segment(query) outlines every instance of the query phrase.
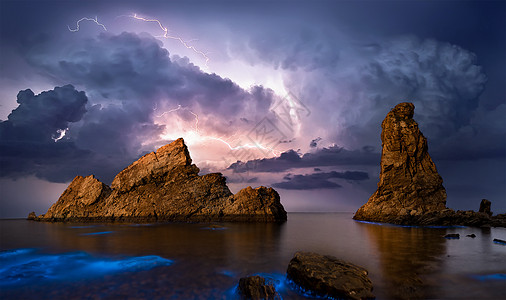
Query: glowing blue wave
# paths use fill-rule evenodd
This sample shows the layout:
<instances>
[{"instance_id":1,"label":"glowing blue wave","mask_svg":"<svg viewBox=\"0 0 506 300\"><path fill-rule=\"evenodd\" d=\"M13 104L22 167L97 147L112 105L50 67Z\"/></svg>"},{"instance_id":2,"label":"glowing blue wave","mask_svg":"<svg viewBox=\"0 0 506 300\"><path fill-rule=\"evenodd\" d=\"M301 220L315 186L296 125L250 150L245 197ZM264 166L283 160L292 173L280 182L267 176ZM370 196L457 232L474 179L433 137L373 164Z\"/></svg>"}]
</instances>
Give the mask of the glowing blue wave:
<instances>
[{"instance_id":1,"label":"glowing blue wave","mask_svg":"<svg viewBox=\"0 0 506 300\"><path fill-rule=\"evenodd\" d=\"M476 275L470 276L473 278L481 281L498 280L506 280L506 274L502 273L499 273L495 274L480 275Z\"/></svg>"},{"instance_id":2,"label":"glowing blue wave","mask_svg":"<svg viewBox=\"0 0 506 300\"><path fill-rule=\"evenodd\" d=\"M84 252L77 252L58 254L50 254L40 253L33 249L14 249L0 252L0 287L30 284L43 284L47 281L57 281L78 280L86 278L95 278L110 274L124 272L132 272L151 269L156 267L172 265L173 261L154 255L133 257L129 257L120 259L100 258L92 256Z\"/></svg>"}]
</instances>

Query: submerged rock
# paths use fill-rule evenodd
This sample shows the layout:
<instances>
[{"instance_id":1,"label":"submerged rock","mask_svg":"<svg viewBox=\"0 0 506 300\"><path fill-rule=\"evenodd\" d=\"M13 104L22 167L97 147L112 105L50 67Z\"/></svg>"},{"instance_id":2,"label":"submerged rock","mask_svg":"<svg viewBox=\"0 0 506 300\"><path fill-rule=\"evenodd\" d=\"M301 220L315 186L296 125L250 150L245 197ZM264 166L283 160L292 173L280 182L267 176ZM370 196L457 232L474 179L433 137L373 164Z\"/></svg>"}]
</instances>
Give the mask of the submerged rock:
<instances>
[{"instance_id":1,"label":"submerged rock","mask_svg":"<svg viewBox=\"0 0 506 300\"><path fill-rule=\"evenodd\" d=\"M455 211L446 207L446 193L441 176L438 173L435 165L428 152L427 140L419 130L417 122L413 119L414 104L405 102L397 105L388 113L381 125L382 129L381 137L382 147L380 178L376 192L369 198L368 202L358 209L353 218L357 220L390 223L406 225L431 225L506 226L506 218L498 217L491 217L489 200L483 200L480 206L480 212L466 211Z\"/></svg>"},{"instance_id":2,"label":"submerged rock","mask_svg":"<svg viewBox=\"0 0 506 300\"><path fill-rule=\"evenodd\" d=\"M265 278L258 276L252 276L240 278L238 288L240 294L242 299L253 300L265 299L272 300L280 300L281 298L272 284L266 282Z\"/></svg>"},{"instance_id":3,"label":"submerged rock","mask_svg":"<svg viewBox=\"0 0 506 300\"><path fill-rule=\"evenodd\" d=\"M460 239L460 234L446 234L444 237L444 238L449 239Z\"/></svg>"},{"instance_id":4,"label":"submerged rock","mask_svg":"<svg viewBox=\"0 0 506 300\"><path fill-rule=\"evenodd\" d=\"M38 217L37 220L48 221L206 221L250 221L279 222L286 221L287 217L277 192L273 188L260 187L255 189L248 187L233 195L226 184L226 178L219 173L215 173L199 176L199 168L193 164L184 141L181 138L173 142L145 155L120 172L114 179L110 187L96 179L93 175L85 177L77 176L47 213Z\"/></svg>"},{"instance_id":5,"label":"submerged rock","mask_svg":"<svg viewBox=\"0 0 506 300\"><path fill-rule=\"evenodd\" d=\"M368 277L368 272L363 268L336 258L331 256L321 255L316 253L306 252L297 252L290 262L287 271L287 277L297 285L314 296L327 297L331 297L339 299L374 299L372 282Z\"/></svg>"}]
</instances>

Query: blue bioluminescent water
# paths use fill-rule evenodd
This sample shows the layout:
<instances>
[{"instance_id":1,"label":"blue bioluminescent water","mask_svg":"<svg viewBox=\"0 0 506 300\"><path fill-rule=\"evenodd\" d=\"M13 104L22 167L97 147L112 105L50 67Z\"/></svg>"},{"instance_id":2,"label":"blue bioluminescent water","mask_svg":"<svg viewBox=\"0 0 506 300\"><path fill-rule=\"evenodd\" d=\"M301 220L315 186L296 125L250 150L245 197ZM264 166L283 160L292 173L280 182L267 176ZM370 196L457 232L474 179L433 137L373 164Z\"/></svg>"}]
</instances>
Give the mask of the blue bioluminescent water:
<instances>
[{"instance_id":1,"label":"blue bioluminescent water","mask_svg":"<svg viewBox=\"0 0 506 300\"><path fill-rule=\"evenodd\" d=\"M86 233L80 234L84 236L99 235L103 235L113 233L113 231L104 231L100 232L96 232Z\"/></svg>"},{"instance_id":2,"label":"blue bioluminescent water","mask_svg":"<svg viewBox=\"0 0 506 300\"><path fill-rule=\"evenodd\" d=\"M217 273L230 277L235 277L236 275L233 271L227 270L223 270Z\"/></svg>"},{"instance_id":3,"label":"blue bioluminescent water","mask_svg":"<svg viewBox=\"0 0 506 300\"><path fill-rule=\"evenodd\" d=\"M355 220L355 222L369 224L384 226L398 227L409 228L426 228L443 229L448 228L446 229L459 228L466 228L466 226L455 225L449 226L438 226L434 225L426 226L403 225L388 223L375 222L369 221Z\"/></svg>"},{"instance_id":4,"label":"blue bioluminescent water","mask_svg":"<svg viewBox=\"0 0 506 300\"><path fill-rule=\"evenodd\" d=\"M55 281L78 280L88 278L94 278L113 273L120 272L130 272L150 269L161 266L167 266L172 264L172 260L153 255L123 258L119 259L101 258L95 257L83 252L74 252L59 254L50 254L38 252L36 249L14 249L0 252L0 286L23 285L43 281Z\"/></svg>"},{"instance_id":5,"label":"blue bioluminescent water","mask_svg":"<svg viewBox=\"0 0 506 300\"><path fill-rule=\"evenodd\" d=\"M506 280L506 274L502 273L498 273L496 274L477 275L470 276L473 278L481 281L496 280Z\"/></svg>"},{"instance_id":6,"label":"blue bioluminescent water","mask_svg":"<svg viewBox=\"0 0 506 300\"><path fill-rule=\"evenodd\" d=\"M81 226L69 226L69 228L76 229L82 229L93 228L98 227L103 225L83 225Z\"/></svg>"},{"instance_id":7,"label":"blue bioluminescent water","mask_svg":"<svg viewBox=\"0 0 506 300\"><path fill-rule=\"evenodd\" d=\"M494 238L493 243L501 245L506 245L506 241L501 240L497 239L495 239Z\"/></svg>"}]
</instances>

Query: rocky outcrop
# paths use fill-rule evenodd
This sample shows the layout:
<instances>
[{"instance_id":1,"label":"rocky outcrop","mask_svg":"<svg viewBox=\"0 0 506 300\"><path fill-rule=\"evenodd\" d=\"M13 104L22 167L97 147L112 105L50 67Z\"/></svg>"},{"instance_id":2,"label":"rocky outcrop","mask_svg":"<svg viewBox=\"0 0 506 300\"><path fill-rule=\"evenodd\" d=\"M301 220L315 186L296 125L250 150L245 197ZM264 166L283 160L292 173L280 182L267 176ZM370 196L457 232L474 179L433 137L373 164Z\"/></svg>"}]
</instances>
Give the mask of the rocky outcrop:
<instances>
[{"instance_id":1,"label":"rocky outcrop","mask_svg":"<svg viewBox=\"0 0 506 300\"><path fill-rule=\"evenodd\" d=\"M173 142L145 155L120 172L114 179L110 188L93 176L77 176L47 213L38 217L37 220L48 221L250 221L279 222L286 221L286 212L281 204L278 193L272 188L260 187L255 189L248 187L233 195L226 184L226 178L219 173L215 173L199 176L199 168L193 164L183 138Z\"/></svg>"},{"instance_id":2,"label":"rocky outcrop","mask_svg":"<svg viewBox=\"0 0 506 300\"><path fill-rule=\"evenodd\" d=\"M445 210L446 198L446 193L441 176L437 172L436 167L428 153L427 141L419 129L417 124L413 117L415 106L411 103L400 103L388 113L381 126L382 130L381 136L382 144L381 166L380 179L376 192L370 197L368 202L357 211L354 218L358 220L363 220L393 223L403 223L411 219L410 217L422 215L428 212Z\"/></svg>"},{"instance_id":3,"label":"rocky outcrop","mask_svg":"<svg viewBox=\"0 0 506 300\"><path fill-rule=\"evenodd\" d=\"M337 299L374 299L375 297L372 292L373 288L372 283L368 277L368 272L363 268L347 262L338 259L334 257L308 252L297 252L290 262L287 271L287 278L312 296L325 297Z\"/></svg>"},{"instance_id":4,"label":"rocky outcrop","mask_svg":"<svg viewBox=\"0 0 506 300\"><path fill-rule=\"evenodd\" d=\"M27 218L27 220L35 220L37 217L35 212L30 212Z\"/></svg>"},{"instance_id":5,"label":"rocky outcrop","mask_svg":"<svg viewBox=\"0 0 506 300\"><path fill-rule=\"evenodd\" d=\"M239 293L242 299L251 300L258 300L262 299L275 300L280 300L281 298L277 292L274 286L270 283L266 283L265 277L257 276L246 277L240 278L238 288Z\"/></svg>"},{"instance_id":6,"label":"rocky outcrop","mask_svg":"<svg viewBox=\"0 0 506 300\"><path fill-rule=\"evenodd\" d=\"M488 214L486 215L492 216L491 207L491 201L490 201L486 199L482 199L481 203L480 204L479 211L477 212Z\"/></svg>"},{"instance_id":7,"label":"rocky outcrop","mask_svg":"<svg viewBox=\"0 0 506 300\"><path fill-rule=\"evenodd\" d=\"M446 207L446 193L441 176L437 172L436 166L429 155L427 141L419 129L417 123L413 118L415 105L405 102L397 105L388 113L381 126L382 152L380 166L380 177L377 190L369 199L367 203L358 209L353 218L357 220L389 223L407 225L431 225L506 226L504 219L497 217L491 217L489 204L483 201L478 213L471 211L454 211Z\"/></svg>"}]
</instances>

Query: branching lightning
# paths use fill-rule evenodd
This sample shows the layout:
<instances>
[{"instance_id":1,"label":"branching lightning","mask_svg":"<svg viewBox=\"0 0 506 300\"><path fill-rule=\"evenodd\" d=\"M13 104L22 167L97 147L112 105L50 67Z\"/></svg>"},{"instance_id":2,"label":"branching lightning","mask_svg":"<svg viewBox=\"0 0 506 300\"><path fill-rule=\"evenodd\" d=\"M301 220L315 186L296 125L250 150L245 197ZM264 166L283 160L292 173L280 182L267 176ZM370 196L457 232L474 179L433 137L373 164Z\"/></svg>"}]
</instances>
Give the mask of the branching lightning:
<instances>
[{"instance_id":1,"label":"branching lightning","mask_svg":"<svg viewBox=\"0 0 506 300\"><path fill-rule=\"evenodd\" d=\"M270 151L274 156L279 156L281 152L257 143L251 144L249 143L236 146L232 146L229 141L231 137L228 140L221 137L210 136L201 134L199 127L199 115L188 108L179 105L175 108L164 112L154 117L161 118L167 114L179 111L184 110L190 113L194 116L195 121L192 132L193 132L195 138L199 140L212 140L220 142L227 146L231 151L235 151L243 149L258 149ZM185 41L181 37L169 34L169 29L163 25L161 21L157 19L153 19L140 16L135 13L131 15L122 15L117 17L128 17L140 21L151 23L156 23L162 32L162 35L154 36L158 38L172 39L178 41L186 48L191 50L205 59L205 66L207 67L210 60L208 55L194 46L189 44L196 40L193 39ZM80 23L83 21L90 21L101 27L107 32L106 26L98 21L98 17L93 18L83 17L76 22L76 28L73 29L68 26L68 30L72 32L76 32L80 30ZM58 130L56 134L51 138L56 142L62 139L65 135L68 129ZM156 111L158 107L154 106L153 110ZM232 137L236 135L235 133Z\"/></svg>"},{"instance_id":2,"label":"branching lightning","mask_svg":"<svg viewBox=\"0 0 506 300\"><path fill-rule=\"evenodd\" d=\"M243 149L257 149L266 150L272 153L273 155L278 156L282 153L276 150L257 143L251 144L245 144L236 146L232 146L230 142L221 137L210 136L206 135L202 135L200 131L198 126L199 122L199 118L197 114L188 108L178 105L176 108L165 111L161 114L155 117L160 118L170 113L176 112L182 110L188 111L190 113L194 116L195 120L194 128L193 132L198 136L199 140L212 140L220 142L227 146L230 150L235 151ZM157 106L153 109L157 111ZM233 136L237 134L231 135Z\"/></svg>"},{"instance_id":3,"label":"branching lightning","mask_svg":"<svg viewBox=\"0 0 506 300\"><path fill-rule=\"evenodd\" d=\"M167 27L163 26L163 25L160 20L156 19L151 19L139 16L135 13L132 15L125 15L128 17L138 20L146 22L152 22L158 24L159 28L163 31L163 35L157 36L156 37L169 39L173 39L179 41L182 45L188 49L189 49L202 56L205 60L205 66L207 67L210 59L207 55L207 54L199 50L192 45L188 43L196 40L194 39L188 41L184 41L181 37L177 36L169 35L169 31Z\"/></svg>"},{"instance_id":4,"label":"branching lightning","mask_svg":"<svg viewBox=\"0 0 506 300\"><path fill-rule=\"evenodd\" d=\"M85 21L91 21L95 23L99 26L101 26L106 32L107 30L107 29L104 24L98 22L98 18L97 16L93 19L94 18L90 18L84 17L82 18L76 22L76 28L74 29L70 28L70 26L68 26L69 31L74 32L76 32L80 30L80 22Z\"/></svg>"}]
</instances>

